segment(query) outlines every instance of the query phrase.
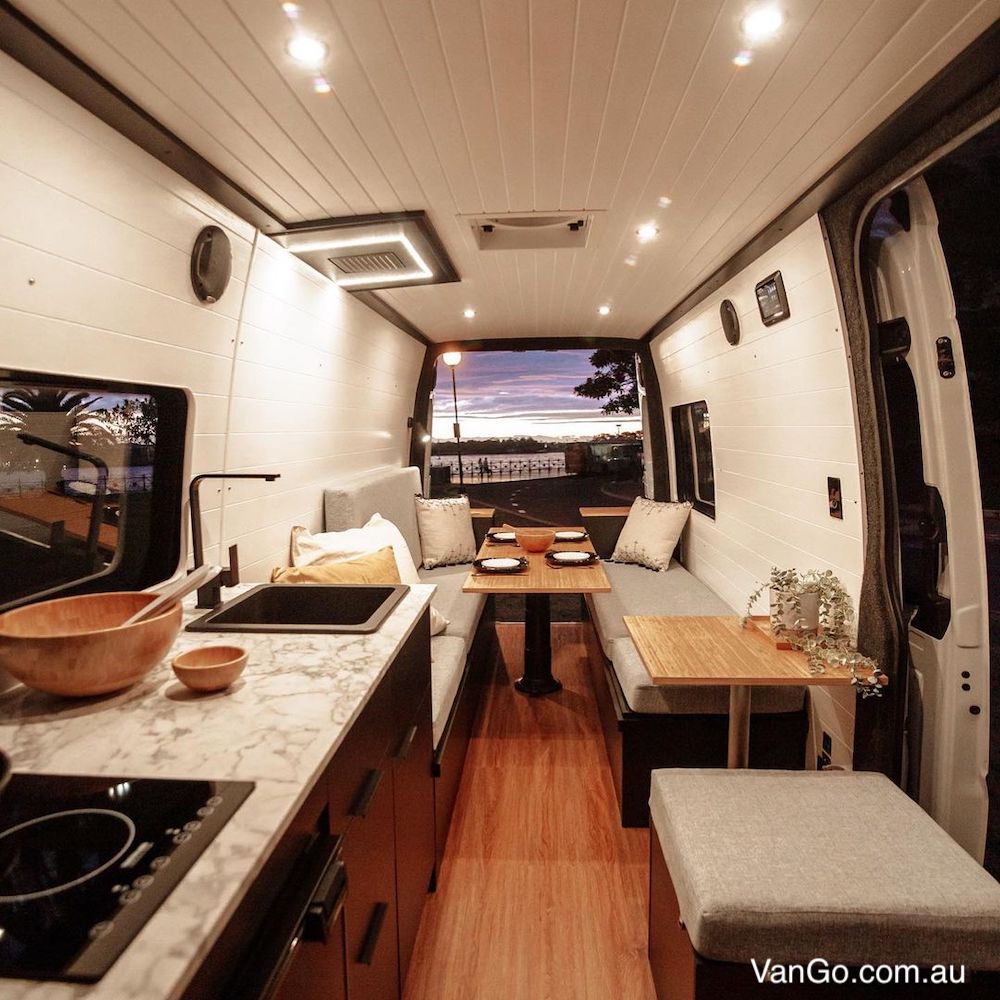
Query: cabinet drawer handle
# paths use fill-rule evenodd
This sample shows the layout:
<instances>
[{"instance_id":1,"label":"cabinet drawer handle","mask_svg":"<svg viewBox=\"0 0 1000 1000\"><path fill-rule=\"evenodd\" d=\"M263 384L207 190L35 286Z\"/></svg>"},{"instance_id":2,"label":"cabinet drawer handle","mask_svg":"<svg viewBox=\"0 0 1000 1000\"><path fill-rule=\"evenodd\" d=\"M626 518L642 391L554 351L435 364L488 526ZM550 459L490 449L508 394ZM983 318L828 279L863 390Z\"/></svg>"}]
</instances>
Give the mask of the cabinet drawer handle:
<instances>
[{"instance_id":1,"label":"cabinet drawer handle","mask_svg":"<svg viewBox=\"0 0 1000 1000\"><path fill-rule=\"evenodd\" d=\"M388 902L378 902L375 906L358 960L359 964L371 966L374 958L374 954L388 910Z\"/></svg>"},{"instance_id":2,"label":"cabinet drawer handle","mask_svg":"<svg viewBox=\"0 0 1000 1000\"><path fill-rule=\"evenodd\" d=\"M316 888L304 919L302 936L304 940L323 943L327 942L330 925L339 917L344 905L347 890L345 866L341 860L335 860L328 868Z\"/></svg>"},{"instance_id":3,"label":"cabinet drawer handle","mask_svg":"<svg viewBox=\"0 0 1000 1000\"><path fill-rule=\"evenodd\" d=\"M398 760L404 760L408 758L412 746L418 732L418 725L414 724L407 732L402 741L396 755Z\"/></svg>"},{"instance_id":4,"label":"cabinet drawer handle","mask_svg":"<svg viewBox=\"0 0 1000 1000\"><path fill-rule=\"evenodd\" d=\"M355 802L352 806L350 813L353 817L363 818L367 815L373 799L383 778L383 771L379 769L374 769L369 772L368 777Z\"/></svg>"}]
</instances>

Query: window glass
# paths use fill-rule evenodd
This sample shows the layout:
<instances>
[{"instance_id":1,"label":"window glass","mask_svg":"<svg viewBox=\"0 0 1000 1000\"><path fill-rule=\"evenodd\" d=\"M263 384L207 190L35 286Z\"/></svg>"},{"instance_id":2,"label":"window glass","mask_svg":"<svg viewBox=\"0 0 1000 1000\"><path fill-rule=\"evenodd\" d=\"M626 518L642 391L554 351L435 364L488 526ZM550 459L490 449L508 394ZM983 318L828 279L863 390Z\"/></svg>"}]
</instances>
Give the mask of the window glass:
<instances>
[{"instance_id":1,"label":"window glass","mask_svg":"<svg viewBox=\"0 0 1000 1000\"><path fill-rule=\"evenodd\" d=\"M715 518L715 487L709 412L705 400L671 408L673 431L678 499L691 501L695 509L711 517Z\"/></svg>"}]
</instances>

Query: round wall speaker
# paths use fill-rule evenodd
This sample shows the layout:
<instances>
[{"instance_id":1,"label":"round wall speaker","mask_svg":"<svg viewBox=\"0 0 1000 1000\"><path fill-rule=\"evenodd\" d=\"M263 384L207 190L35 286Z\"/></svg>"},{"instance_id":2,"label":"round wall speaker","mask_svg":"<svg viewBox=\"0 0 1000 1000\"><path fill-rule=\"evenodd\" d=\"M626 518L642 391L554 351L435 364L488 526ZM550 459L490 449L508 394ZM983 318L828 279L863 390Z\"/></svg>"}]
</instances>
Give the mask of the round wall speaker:
<instances>
[{"instance_id":1,"label":"round wall speaker","mask_svg":"<svg viewBox=\"0 0 1000 1000\"><path fill-rule=\"evenodd\" d=\"M191 258L191 280L193 289L199 300L209 303L217 302L224 292L230 280L232 264L232 253L230 241L226 233L218 226L210 225L202 229L196 239Z\"/></svg>"},{"instance_id":2,"label":"round wall speaker","mask_svg":"<svg viewBox=\"0 0 1000 1000\"><path fill-rule=\"evenodd\" d=\"M721 319L725 336L730 345L734 346L738 344L740 339L740 326L737 312L735 307L731 300L726 299L721 302L720 311Z\"/></svg>"}]
</instances>

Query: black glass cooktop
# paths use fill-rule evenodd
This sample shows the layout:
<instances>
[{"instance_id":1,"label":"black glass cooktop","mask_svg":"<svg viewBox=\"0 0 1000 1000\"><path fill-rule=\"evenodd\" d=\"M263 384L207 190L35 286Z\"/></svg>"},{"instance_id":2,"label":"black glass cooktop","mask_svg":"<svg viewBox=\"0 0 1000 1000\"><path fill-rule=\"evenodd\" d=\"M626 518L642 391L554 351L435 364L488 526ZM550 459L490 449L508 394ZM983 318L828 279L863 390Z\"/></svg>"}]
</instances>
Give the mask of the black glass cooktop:
<instances>
[{"instance_id":1,"label":"black glass cooktop","mask_svg":"<svg viewBox=\"0 0 1000 1000\"><path fill-rule=\"evenodd\" d=\"M0 793L0 977L94 981L101 978L250 793L254 783L14 774L6 790Z\"/></svg>"}]
</instances>

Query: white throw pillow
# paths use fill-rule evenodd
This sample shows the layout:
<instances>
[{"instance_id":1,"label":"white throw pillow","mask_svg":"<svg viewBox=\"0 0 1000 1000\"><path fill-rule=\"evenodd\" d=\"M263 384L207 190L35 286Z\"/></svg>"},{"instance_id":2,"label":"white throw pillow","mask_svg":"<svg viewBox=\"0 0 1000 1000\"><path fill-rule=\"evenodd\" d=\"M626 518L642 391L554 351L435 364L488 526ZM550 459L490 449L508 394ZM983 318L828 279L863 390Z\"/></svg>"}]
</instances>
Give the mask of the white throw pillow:
<instances>
[{"instance_id":1,"label":"white throw pillow","mask_svg":"<svg viewBox=\"0 0 1000 1000\"><path fill-rule=\"evenodd\" d=\"M640 497L634 501L618 539L612 558L615 562L630 563L661 571L668 570L674 549L689 517L692 504L688 502L656 502Z\"/></svg>"},{"instance_id":2,"label":"white throw pillow","mask_svg":"<svg viewBox=\"0 0 1000 1000\"><path fill-rule=\"evenodd\" d=\"M375 513L363 527L336 532L312 533L302 526L293 526L291 533L291 558L293 567L298 567L348 561L376 552L391 545L401 583L418 585L421 581L407 543L396 525ZM431 611L431 634L436 635L444 631L450 622L432 606Z\"/></svg>"},{"instance_id":3,"label":"white throw pillow","mask_svg":"<svg viewBox=\"0 0 1000 1000\"><path fill-rule=\"evenodd\" d=\"M471 562L477 554L468 496L451 499L428 499L417 497L415 503L424 567L430 569L437 567Z\"/></svg>"}]
</instances>

